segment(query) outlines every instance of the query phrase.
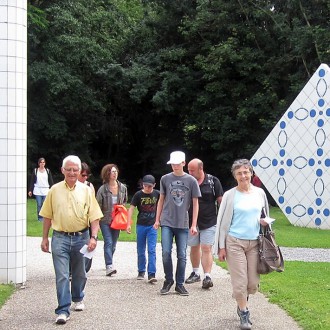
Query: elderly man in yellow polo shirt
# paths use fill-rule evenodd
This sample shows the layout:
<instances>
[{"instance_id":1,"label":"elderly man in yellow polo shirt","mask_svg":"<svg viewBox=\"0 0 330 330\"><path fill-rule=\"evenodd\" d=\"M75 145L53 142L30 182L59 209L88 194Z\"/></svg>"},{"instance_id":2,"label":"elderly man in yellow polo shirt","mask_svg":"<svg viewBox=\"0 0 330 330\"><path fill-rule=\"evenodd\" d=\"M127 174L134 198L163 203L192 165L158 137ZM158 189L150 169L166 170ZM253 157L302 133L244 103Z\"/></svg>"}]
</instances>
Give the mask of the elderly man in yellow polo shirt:
<instances>
[{"instance_id":1,"label":"elderly man in yellow polo shirt","mask_svg":"<svg viewBox=\"0 0 330 330\"><path fill-rule=\"evenodd\" d=\"M58 306L54 311L57 315L56 324L65 324L70 317L71 299L73 302L73 309L77 311L84 311L84 290L87 279L85 268L84 256L80 253L80 249L86 244L88 251L92 251L96 248L97 242L97 236L99 228L99 220L103 215L94 195L88 186L78 181L78 176L81 169L81 160L76 156L70 155L64 159L61 170L64 176L64 181L58 183L52 186L40 211L40 215L44 218L43 223L43 236L41 246L42 251L50 253L49 248L49 238L48 238L50 227L54 230L51 243L51 248L56 278L56 288L57 292ZM72 271L71 292L70 291L69 268L70 263ZM89 225L91 228L92 236L89 236Z\"/></svg>"}]
</instances>

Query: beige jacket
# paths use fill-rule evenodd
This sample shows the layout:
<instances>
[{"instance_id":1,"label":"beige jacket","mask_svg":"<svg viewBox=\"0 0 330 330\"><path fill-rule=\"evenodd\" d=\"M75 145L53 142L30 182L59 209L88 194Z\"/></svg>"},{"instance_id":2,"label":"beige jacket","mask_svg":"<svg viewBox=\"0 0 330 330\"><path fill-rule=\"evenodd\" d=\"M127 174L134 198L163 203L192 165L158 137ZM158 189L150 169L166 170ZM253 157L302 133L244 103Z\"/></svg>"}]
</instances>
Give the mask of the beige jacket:
<instances>
[{"instance_id":1,"label":"beige jacket","mask_svg":"<svg viewBox=\"0 0 330 330\"><path fill-rule=\"evenodd\" d=\"M235 193L237 186L224 193L218 214L217 221L216 231L215 236L215 242L213 246L213 254L217 256L219 248L225 248L225 243L227 235L229 231L232 220L233 214L233 205ZM266 215L269 216L269 207L267 198L265 193L263 189L251 185L252 189L257 190L260 195L260 197L263 201L263 206L265 210Z\"/></svg>"}]
</instances>

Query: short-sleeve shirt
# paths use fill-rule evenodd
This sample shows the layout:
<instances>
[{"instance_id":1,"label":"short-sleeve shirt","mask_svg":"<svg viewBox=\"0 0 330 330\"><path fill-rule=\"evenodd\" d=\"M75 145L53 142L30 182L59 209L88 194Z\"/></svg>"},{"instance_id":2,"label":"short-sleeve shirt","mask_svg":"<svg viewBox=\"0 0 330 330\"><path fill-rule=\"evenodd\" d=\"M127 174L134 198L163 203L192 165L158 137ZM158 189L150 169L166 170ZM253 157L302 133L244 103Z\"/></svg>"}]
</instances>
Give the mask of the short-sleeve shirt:
<instances>
[{"instance_id":1,"label":"short-sleeve shirt","mask_svg":"<svg viewBox=\"0 0 330 330\"><path fill-rule=\"evenodd\" d=\"M199 199L199 210L197 222L198 228L201 230L209 228L217 224L217 203L216 201L218 197L223 196L224 192L221 184L219 179L212 175L205 173L205 177L203 181L199 186L201 192L201 196ZM192 211L190 208L189 212L190 218L190 226L191 222Z\"/></svg>"},{"instance_id":2,"label":"short-sleeve shirt","mask_svg":"<svg viewBox=\"0 0 330 330\"><path fill-rule=\"evenodd\" d=\"M148 194L145 193L141 190L135 193L131 201L131 205L135 206L138 210L137 221L137 225L148 226L152 226L155 222L156 215L157 205L159 199L160 193L158 190L153 189L152 193Z\"/></svg>"},{"instance_id":3,"label":"short-sleeve shirt","mask_svg":"<svg viewBox=\"0 0 330 330\"><path fill-rule=\"evenodd\" d=\"M201 196L199 186L197 180L192 176L186 173L181 176L177 176L172 173L170 173L163 176L160 181L160 194L165 195L163 208L160 219L160 226L168 226L174 228L184 229L189 228L189 220L188 211L192 202L192 198L197 198Z\"/></svg>"},{"instance_id":4,"label":"short-sleeve shirt","mask_svg":"<svg viewBox=\"0 0 330 330\"><path fill-rule=\"evenodd\" d=\"M76 183L71 189L64 180L52 186L44 202L39 214L43 217L51 219L52 227L55 231L76 232L84 229L88 227L89 223L94 221L103 217L103 214L91 189L86 185L78 181Z\"/></svg>"}]
</instances>

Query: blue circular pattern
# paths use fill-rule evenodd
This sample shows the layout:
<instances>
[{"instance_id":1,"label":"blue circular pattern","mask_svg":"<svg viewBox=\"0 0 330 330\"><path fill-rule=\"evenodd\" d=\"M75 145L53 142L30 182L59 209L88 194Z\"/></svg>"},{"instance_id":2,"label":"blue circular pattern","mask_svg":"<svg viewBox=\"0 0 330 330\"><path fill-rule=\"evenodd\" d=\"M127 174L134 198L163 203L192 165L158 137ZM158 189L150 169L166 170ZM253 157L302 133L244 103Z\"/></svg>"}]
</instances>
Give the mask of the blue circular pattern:
<instances>
[{"instance_id":1,"label":"blue circular pattern","mask_svg":"<svg viewBox=\"0 0 330 330\"><path fill-rule=\"evenodd\" d=\"M325 162L325 166L328 167L330 166L330 159L326 159Z\"/></svg>"},{"instance_id":2,"label":"blue circular pattern","mask_svg":"<svg viewBox=\"0 0 330 330\"><path fill-rule=\"evenodd\" d=\"M288 114L287 114L289 119L292 119L294 115L295 114L291 111L289 111Z\"/></svg>"},{"instance_id":3,"label":"blue circular pattern","mask_svg":"<svg viewBox=\"0 0 330 330\"><path fill-rule=\"evenodd\" d=\"M323 154L323 149L319 148L318 150L317 148L317 154L318 156L322 156Z\"/></svg>"},{"instance_id":4,"label":"blue circular pattern","mask_svg":"<svg viewBox=\"0 0 330 330\"><path fill-rule=\"evenodd\" d=\"M326 111L326 115L329 116L330 116L330 109L329 107Z\"/></svg>"},{"instance_id":5,"label":"blue circular pattern","mask_svg":"<svg viewBox=\"0 0 330 330\"><path fill-rule=\"evenodd\" d=\"M316 116L316 112L313 108L310 112L310 117L312 117L312 118Z\"/></svg>"},{"instance_id":6,"label":"blue circular pattern","mask_svg":"<svg viewBox=\"0 0 330 330\"><path fill-rule=\"evenodd\" d=\"M323 210L324 217L325 216L329 216L330 214L330 210L326 208L326 209Z\"/></svg>"},{"instance_id":7,"label":"blue circular pattern","mask_svg":"<svg viewBox=\"0 0 330 330\"><path fill-rule=\"evenodd\" d=\"M310 166L314 166L315 164L315 160L311 158L308 163L309 163Z\"/></svg>"},{"instance_id":8,"label":"blue circular pattern","mask_svg":"<svg viewBox=\"0 0 330 330\"><path fill-rule=\"evenodd\" d=\"M252 164L253 167L256 167L258 163L256 159L252 160L251 164Z\"/></svg>"},{"instance_id":9,"label":"blue circular pattern","mask_svg":"<svg viewBox=\"0 0 330 330\"><path fill-rule=\"evenodd\" d=\"M320 69L319 72L319 77L324 77L325 75L325 70L324 69Z\"/></svg>"},{"instance_id":10,"label":"blue circular pattern","mask_svg":"<svg viewBox=\"0 0 330 330\"><path fill-rule=\"evenodd\" d=\"M285 129L286 125L286 124L283 120L280 124L280 128L283 129Z\"/></svg>"},{"instance_id":11,"label":"blue circular pattern","mask_svg":"<svg viewBox=\"0 0 330 330\"><path fill-rule=\"evenodd\" d=\"M323 173L324 172L320 169L319 168L316 172L316 175L319 177L321 177Z\"/></svg>"},{"instance_id":12,"label":"blue circular pattern","mask_svg":"<svg viewBox=\"0 0 330 330\"><path fill-rule=\"evenodd\" d=\"M284 197L282 196L280 196L278 200L280 204L283 204L284 202Z\"/></svg>"},{"instance_id":13,"label":"blue circular pattern","mask_svg":"<svg viewBox=\"0 0 330 330\"><path fill-rule=\"evenodd\" d=\"M285 172L285 171L282 167L279 171L279 175L282 176L284 176Z\"/></svg>"},{"instance_id":14,"label":"blue circular pattern","mask_svg":"<svg viewBox=\"0 0 330 330\"><path fill-rule=\"evenodd\" d=\"M308 208L307 213L310 215L312 215L314 212L313 208L309 207L311 208Z\"/></svg>"},{"instance_id":15,"label":"blue circular pattern","mask_svg":"<svg viewBox=\"0 0 330 330\"><path fill-rule=\"evenodd\" d=\"M316 218L315 220L315 224L316 226L320 226L322 222L320 218Z\"/></svg>"},{"instance_id":16,"label":"blue circular pattern","mask_svg":"<svg viewBox=\"0 0 330 330\"><path fill-rule=\"evenodd\" d=\"M273 159L272 161L272 165L275 166L279 165L278 164L278 163L277 159Z\"/></svg>"},{"instance_id":17,"label":"blue circular pattern","mask_svg":"<svg viewBox=\"0 0 330 330\"><path fill-rule=\"evenodd\" d=\"M285 155L285 150L283 149L281 149L279 154L280 154L281 157L284 157Z\"/></svg>"},{"instance_id":18,"label":"blue circular pattern","mask_svg":"<svg viewBox=\"0 0 330 330\"><path fill-rule=\"evenodd\" d=\"M317 123L318 127L322 127L324 125L324 121L321 119L319 119Z\"/></svg>"},{"instance_id":19,"label":"blue circular pattern","mask_svg":"<svg viewBox=\"0 0 330 330\"><path fill-rule=\"evenodd\" d=\"M321 98L318 102L318 105L321 107L323 107L325 103L326 102L322 99Z\"/></svg>"},{"instance_id":20,"label":"blue circular pattern","mask_svg":"<svg viewBox=\"0 0 330 330\"><path fill-rule=\"evenodd\" d=\"M293 160L289 159L287 161L287 166L290 167L291 167L293 162L291 161Z\"/></svg>"},{"instance_id":21,"label":"blue circular pattern","mask_svg":"<svg viewBox=\"0 0 330 330\"><path fill-rule=\"evenodd\" d=\"M321 198L317 198L316 201L315 201L317 206L320 206L322 203L322 199Z\"/></svg>"},{"instance_id":22,"label":"blue circular pattern","mask_svg":"<svg viewBox=\"0 0 330 330\"><path fill-rule=\"evenodd\" d=\"M291 214L292 210L291 207L287 206L285 209L285 210L287 214Z\"/></svg>"}]
</instances>

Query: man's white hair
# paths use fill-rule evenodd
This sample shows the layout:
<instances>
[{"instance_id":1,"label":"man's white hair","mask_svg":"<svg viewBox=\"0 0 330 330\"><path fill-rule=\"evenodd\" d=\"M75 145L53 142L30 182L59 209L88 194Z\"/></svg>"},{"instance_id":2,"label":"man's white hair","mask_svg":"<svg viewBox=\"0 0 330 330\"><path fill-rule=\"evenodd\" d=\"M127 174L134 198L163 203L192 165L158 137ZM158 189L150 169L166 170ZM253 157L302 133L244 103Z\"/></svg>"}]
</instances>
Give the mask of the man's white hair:
<instances>
[{"instance_id":1,"label":"man's white hair","mask_svg":"<svg viewBox=\"0 0 330 330\"><path fill-rule=\"evenodd\" d=\"M80 171L81 169L81 161L79 157L74 155L70 155L66 157L63 160L62 164L62 168L64 168L67 162L71 162L77 165L78 165Z\"/></svg>"}]
</instances>

